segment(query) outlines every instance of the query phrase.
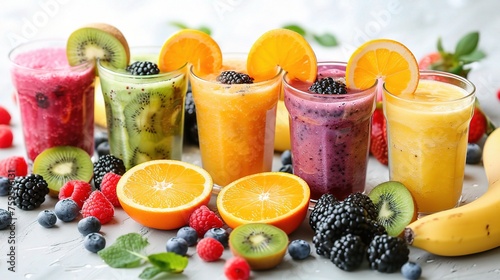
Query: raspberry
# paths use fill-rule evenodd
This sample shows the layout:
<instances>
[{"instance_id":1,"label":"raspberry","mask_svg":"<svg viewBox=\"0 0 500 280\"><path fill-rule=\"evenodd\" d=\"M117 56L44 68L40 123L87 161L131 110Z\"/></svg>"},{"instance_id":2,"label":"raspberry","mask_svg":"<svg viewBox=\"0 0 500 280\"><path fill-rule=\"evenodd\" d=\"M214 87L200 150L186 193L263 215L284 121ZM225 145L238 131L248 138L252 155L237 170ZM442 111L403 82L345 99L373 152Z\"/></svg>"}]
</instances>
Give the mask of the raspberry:
<instances>
[{"instance_id":1,"label":"raspberry","mask_svg":"<svg viewBox=\"0 0 500 280\"><path fill-rule=\"evenodd\" d=\"M222 220L218 217L216 213L212 211L206 206L202 205L191 214L189 218L189 226L193 228L197 231L199 238L202 238L207 231L212 228L222 228L223 224Z\"/></svg>"},{"instance_id":2,"label":"raspberry","mask_svg":"<svg viewBox=\"0 0 500 280\"><path fill-rule=\"evenodd\" d=\"M64 200L62 199L70 198L75 201L80 209L82 208L85 201L90 195L92 191L92 187L89 183L81 180L73 180L66 182L63 186L59 191L59 195L58 196L59 200Z\"/></svg>"},{"instance_id":3,"label":"raspberry","mask_svg":"<svg viewBox=\"0 0 500 280\"><path fill-rule=\"evenodd\" d=\"M110 172L105 174L102 180L101 185L101 191L108 200L116 207L120 207L121 205L118 199L116 192L116 188L119 180L120 180L121 176L112 172Z\"/></svg>"},{"instance_id":4,"label":"raspberry","mask_svg":"<svg viewBox=\"0 0 500 280\"><path fill-rule=\"evenodd\" d=\"M196 246L196 250L201 259L207 262L212 262L218 260L222 256L224 249L224 247L220 242L213 238L209 237L200 240Z\"/></svg>"},{"instance_id":5,"label":"raspberry","mask_svg":"<svg viewBox=\"0 0 500 280\"><path fill-rule=\"evenodd\" d=\"M89 197L84 203L81 211L83 218L91 216L95 216L102 224L106 224L108 222L113 218L114 214L114 208L110 201L99 191L93 191Z\"/></svg>"},{"instance_id":6,"label":"raspberry","mask_svg":"<svg viewBox=\"0 0 500 280\"><path fill-rule=\"evenodd\" d=\"M2 124L9 125L11 120L11 116L7 109L1 106L0 107L0 124Z\"/></svg>"},{"instance_id":7,"label":"raspberry","mask_svg":"<svg viewBox=\"0 0 500 280\"><path fill-rule=\"evenodd\" d=\"M250 267L248 263L244 258L235 256L227 260L224 266L224 273L228 280L246 280L250 278L250 271L251 271Z\"/></svg>"},{"instance_id":8,"label":"raspberry","mask_svg":"<svg viewBox=\"0 0 500 280\"><path fill-rule=\"evenodd\" d=\"M12 129L7 125L0 124L0 148L8 148L12 146L13 142L13 136Z\"/></svg>"},{"instance_id":9,"label":"raspberry","mask_svg":"<svg viewBox=\"0 0 500 280\"><path fill-rule=\"evenodd\" d=\"M12 177L26 176L28 172L28 166L26 161L23 157L19 156L11 156L0 161L0 176L4 177L8 177L11 180L15 179Z\"/></svg>"}]
</instances>

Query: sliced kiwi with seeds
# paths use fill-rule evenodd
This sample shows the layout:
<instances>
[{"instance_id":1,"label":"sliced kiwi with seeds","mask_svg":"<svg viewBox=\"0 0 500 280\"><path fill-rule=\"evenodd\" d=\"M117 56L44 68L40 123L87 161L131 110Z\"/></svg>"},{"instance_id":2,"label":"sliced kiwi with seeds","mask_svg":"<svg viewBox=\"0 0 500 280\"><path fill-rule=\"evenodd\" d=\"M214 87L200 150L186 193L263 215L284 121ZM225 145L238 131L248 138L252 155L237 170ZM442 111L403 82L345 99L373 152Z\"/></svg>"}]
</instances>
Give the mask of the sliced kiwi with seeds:
<instances>
[{"instance_id":1,"label":"sliced kiwi with seeds","mask_svg":"<svg viewBox=\"0 0 500 280\"><path fill-rule=\"evenodd\" d=\"M93 175L93 164L90 156L87 152L80 148L71 146L57 146L45 150L36 157L33 163L33 173L41 175L47 182L50 196L57 197L60 189L65 183L71 180L81 180L89 183Z\"/></svg>"},{"instance_id":2,"label":"sliced kiwi with seeds","mask_svg":"<svg viewBox=\"0 0 500 280\"><path fill-rule=\"evenodd\" d=\"M121 31L111 25L103 23L94 23L82 27L72 32L67 41L66 49L68 61L70 65L77 65L98 59L103 66L119 69L125 69L130 61L130 50L127 42Z\"/></svg>"},{"instance_id":3,"label":"sliced kiwi with seeds","mask_svg":"<svg viewBox=\"0 0 500 280\"><path fill-rule=\"evenodd\" d=\"M417 214L416 205L410 192L402 183L395 181L388 181L375 186L368 195L375 205L378 214L377 217L379 224L383 225L390 236L399 236L403 231L406 226L417 218Z\"/></svg>"},{"instance_id":4,"label":"sliced kiwi with seeds","mask_svg":"<svg viewBox=\"0 0 500 280\"><path fill-rule=\"evenodd\" d=\"M229 247L234 256L239 256L245 259L253 270L263 270L272 268L278 265L283 259L286 252L289 241L288 236L284 231L277 227L269 224L261 223L249 223L238 226L230 233L229 240Z\"/></svg>"}]
</instances>

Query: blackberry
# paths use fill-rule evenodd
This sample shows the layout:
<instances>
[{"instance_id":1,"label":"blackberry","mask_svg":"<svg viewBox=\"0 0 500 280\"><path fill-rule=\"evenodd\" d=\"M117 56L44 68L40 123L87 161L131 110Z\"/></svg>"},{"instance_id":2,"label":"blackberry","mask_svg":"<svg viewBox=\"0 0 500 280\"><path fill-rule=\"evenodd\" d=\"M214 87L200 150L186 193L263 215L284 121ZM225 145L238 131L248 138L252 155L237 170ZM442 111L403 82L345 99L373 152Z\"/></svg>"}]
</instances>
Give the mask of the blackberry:
<instances>
[{"instance_id":1,"label":"blackberry","mask_svg":"<svg viewBox=\"0 0 500 280\"><path fill-rule=\"evenodd\" d=\"M325 77L315 81L310 87L309 90L315 93L322 94L345 94L347 93L347 89L345 84L330 77Z\"/></svg>"},{"instance_id":2,"label":"blackberry","mask_svg":"<svg viewBox=\"0 0 500 280\"><path fill-rule=\"evenodd\" d=\"M334 205L330 215L329 215L316 225L316 230L313 238L313 242L316 248L316 253L329 259L330 257L331 250L335 241L339 239L344 235L349 233L360 236L365 228L367 221L362 208L357 206L350 202L346 202L342 201Z\"/></svg>"},{"instance_id":3,"label":"blackberry","mask_svg":"<svg viewBox=\"0 0 500 280\"><path fill-rule=\"evenodd\" d=\"M253 82L253 78L246 74L237 72L235 71L224 71L217 77L217 81L223 84L252 84Z\"/></svg>"},{"instance_id":4,"label":"blackberry","mask_svg":"<svg viewBox=\"0 0 500 280\"><path fill-rule=\"evenodd\" d=\"M317 224L321 222L325 219L332 213L334 204L338 203L338 200L331 194L323 194L318 200L310 214L309 219L309 224L311 228L315 231L317 227Z\"/></svg>"},{"instance_id":5,"label":"blackberry","mask_svg":"<svg viewBox=\"0 0 500 280\"><path fill-rule=\"evenodd\" d=\"M334 242L331 251L330 255L330 259L336 266L345 271L352 271L360 267L364 259L366 250L366 246L363 242L360 237L352 234L348 234L343 236L339 239Z\"/></svg>"},{"instance_id":6,"label":"blackberry","mask_svg":"<svg viewBox=\"0 0 500 280\"><path fill-rule=\"evenodd\" d=\"M362 230L360 234L360 236L365 244L370 244L374 237L380 235L387 234L387 232L384 226L377 221L375 220L367 219L366 224L362 224Z\"/></svg>"},{"instance_id":7,"label":"blackberry","mask_svg":"<svg viewBox=\"0 0 500 280\"><path fill-rule=\"evenodd\" d=\"M392 273L400 270L403 265L409 260L409 248L403 239L384 234L384 235L375 236L367 249L367 258L371 269L374 270L385 273Z\"/></svg>"},{"instance_id":8,"label":"blackberry","mask_svg":"<svg viewBox=\"0 0 500 280\"><path fill-rule=\"evenodd\" d=\"M185 102L185 114L184 127L185 139L193 144L199 145L198 131L196 115L196 108L192 94L192 90L189 84L186 95Z\"/></svg>"},{"instance_id":9,"label":"blackberry","mask_svg":"<svg viewBox=\"0 0 500 280\"><path fill-rule=\"evenodd\" d=\"M123 175L125 173L126 169L122 160L113 155L109 154L101 156L95 164L93 169L94 173L94 185L96 189L100 190L100 185L105 174L112 172L119 175Z\"/></svg>"},{"instance_id":10,"label":"blackberry","mask_svg":"<svg viewBox=\"0 0 500 280\"><path fill-rule=\"evenodd\" d=\"M141 76L146 75L153 75L161 73L158 67L155 63L147 61L136 61L127 67L126 70L132 74L133 75L137 75Z\"/></svg>"},{"instance_id":11,"label":"blackberry","mask_svg":"<svg viewBox=\"0 0 500 280\"><path fill-rule=\"evenodd\" d=\"M23 210L32 210L37 208L45 201L45 197L49 192L48 184L41 175L35 174L30 174L26 176L16 177L11 187L11 194L15 205L19 208Z\"/></svg>"},{"instance_id":12,"label":"blackberry","mask_svg":"<svg viewBox=\"0 0 500 280\"><path fill-rule=\"evenodd\" d=\"M350 201L357 205L359 205L365 210L365 214L368 219L376 220L378 216L378 212L375 205L370 198L366 195L358 192L359 193L354 193L350 194L347 198L343 199L346 201Z\"/></svg>"}]
</instances>

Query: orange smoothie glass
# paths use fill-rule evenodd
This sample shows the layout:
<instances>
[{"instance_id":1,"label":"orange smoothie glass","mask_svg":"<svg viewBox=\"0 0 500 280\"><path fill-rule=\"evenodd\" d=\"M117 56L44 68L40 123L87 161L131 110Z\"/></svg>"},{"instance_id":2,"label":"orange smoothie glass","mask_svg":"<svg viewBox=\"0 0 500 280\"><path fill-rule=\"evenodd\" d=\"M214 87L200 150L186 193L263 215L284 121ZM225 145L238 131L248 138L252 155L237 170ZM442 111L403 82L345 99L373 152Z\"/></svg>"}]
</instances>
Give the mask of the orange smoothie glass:
<instances>
[{"instance_id":1,"label":"orange smoothie glass","mask_svg":"<svg viewBox=\"0 0 500 280\"><path fill-rule=\"evenodd\" d=\"M208 171L213 178L214 183L223 187L235 180L245 176L261 172L271 171L274 152L274 135L276 119L276 107L281 88L281 70L271 79L263 81L255 81L251 84L222 84L215 80L220 73L214 73L204 76L198 76L191 66L190 71L190 79L196 110L201 158L203 168ZM225 54L223 64L222 71L232 70L242 73L246 73L246 55L240 54Z\"/></svg>"},{"instance_id":2,"label":"orange smoothie glass","mask_svg":"<svg viewBox=\"0 0 500 280\"><path fill-rule=\"evenodd\" d=\"M427 214L452 208L457 205L461 196L464 176L469 124L472 116L475 98L475 86L469 81L461 77L448 73L433 71L421 71L418 88L414 94L389 93L384 86L384 112L387 123L390 180L401 181L411 192L416 202L419 213Z\"/></svg>"}]
</instances>

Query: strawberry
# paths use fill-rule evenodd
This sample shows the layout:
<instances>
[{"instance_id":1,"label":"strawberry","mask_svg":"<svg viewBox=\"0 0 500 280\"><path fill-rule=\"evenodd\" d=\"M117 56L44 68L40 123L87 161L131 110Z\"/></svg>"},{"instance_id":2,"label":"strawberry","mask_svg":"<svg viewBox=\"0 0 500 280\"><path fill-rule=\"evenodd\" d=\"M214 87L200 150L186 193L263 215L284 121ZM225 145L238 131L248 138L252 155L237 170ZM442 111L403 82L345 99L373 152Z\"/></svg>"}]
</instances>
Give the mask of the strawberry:
<instances>
[{"instance_id":1,"label":"strawberry","mask_svg":"<svg viewBox=\"0 0 500 280\"><path fill-rule=\"evenodd\" d=\"M28 166L26 161L24 157L18 156L11 156L4 159L0 160L0 177L7 177L13 181L14 177L26 176L28 172Z\"/></svg>"},{"instance_id":2,"label":"strawberry","mask_svg":"<svg viewBox=\"0 0 500 280\"><path fill-rule=\"evenodd\" d=\"M475 143L479 141L485 134L488 135L495 130L495 126L484 112L482 111L476 98L476 100L472 118L469 126L468 143Z\"/></svg>"},{"instance_id":3,"label":"strawberry","mask_svg":"<svg viewBox=\"0 0 500 280\"><path fill-rule=\"evenodd\" d=\"M423 70L430 69L431 69L432 65L436 63L440 60L441 60L441 56L439 52L432 52L423 57L419 62L419 69Z\"/></svg>"},{"instance_id":4,"label":"strawberry","mask_svg":"<svg viewBox=\"0 0 500 280\"><path fill-rule=\"evenodd\" d=\"M372 122L370 144L370 152L381 164L388 165L388 149L387 138L386 123L382 108L380 102L378 102L377 107L374 112L372 118Z\"/></svg>"},{"instance_id":5,"label":"strawberry","mask_svg":"<svg viewBox=\"0 0 500 280\"><path fill-rule=\"evenodd\" d=\"M12 146L13 144L13 134L12 130L10 126L4 124L0 124L0 148L8 148Z\"/></svg>"},{"instance_id":6,"label":"strawberry","mask_svg":"<svg viewBox=\"0 0 500 280\"><path fill-rule=\"evenodd\" d=\"M11 120L11 116L8 110L2 106L0 106L0 124L2 124L9 125Z\"/></svg>"}]
</instances>

